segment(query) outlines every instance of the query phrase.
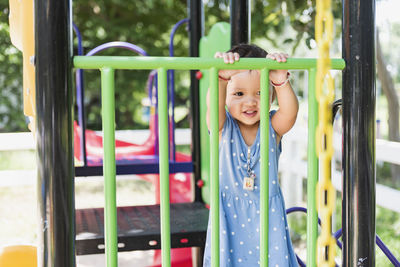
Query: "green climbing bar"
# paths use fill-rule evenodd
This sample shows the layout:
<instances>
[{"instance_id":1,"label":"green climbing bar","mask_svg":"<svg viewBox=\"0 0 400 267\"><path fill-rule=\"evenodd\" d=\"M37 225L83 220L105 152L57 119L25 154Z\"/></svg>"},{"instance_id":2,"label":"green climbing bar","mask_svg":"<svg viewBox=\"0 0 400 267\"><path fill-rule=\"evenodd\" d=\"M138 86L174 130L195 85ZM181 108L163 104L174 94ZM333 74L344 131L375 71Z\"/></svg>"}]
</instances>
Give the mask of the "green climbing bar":
<instances>
[{"instance_id":1,"label":"green climbing bar","mask_svg":"<svg viewBox=\"0 0 400 267\"><path fill-rule=\"evenodd\" d=\"M222 59L206 58L197 58L147 57L75 56L74 61L74 67L82 69L100 69L102 80L102 108L104 143L105 210L105 242L107 267L118 267L118 255L116 191L115 140L115 123L114 69L158 69L158 77L159 129L160 133L168 133L167 78L166 69L187 70L210 69L210 139L211 215L212 238L211 243L212 267L219 267L219 161L218 100L218 69L257 69L261 70L260 86L261 90L261 110L260 126L262 144L261 148L260 223L260 266L268 267L268 217L269 213L268 194L269 190L268 181L268 163L269 153L268 149L269 135L269 93L268 70L277 69L307 70L309 74L309 86L308 94L309 98L308 149L308 181L307 190L308 194L307 237L307 262L309 266L315 266L316 258L317 221L316 200L315 191L318 178L318 161L316 155L315 134L318 117L317 109L318 105L315 94L315 82L317 63L317 59L288 59L286 63L279 63L270 59L254 58L243 58L233 64L225 64ZM169 189L169 169L168 134L160 134L159 150L160 154L160 194L162 267L171 267L171 255ZM332 69L341 70L346 66L343 59L331 59Z\"/></svg>"},{"instance_id":2,"label":"green climbing bar","mask_svg":"<svg viewBox=\"0 0 400 267\"><path fill-rule=\"evenodd\" d=\"M219 234L220 230L219 223L219 112L218 114L219 107L218 70L215 68L211 68L210 71L210 142L210 156L211 202L211 231L212 235L211 246L211 259L212 267L219 267L220 260L219 259Z\"/></svg>"},{"instance_id":3,"label":"green climbing bar","mask_svg":"<svg viewBox=\"0 0 400 267\"><path fill-rule=\"evenodd\" d=\"M270 107L269 98L270 93L269 90L269 70L265 68L261 69L260 86L261 103L260 112L260 135L261 139L260 143L261 147L260 154L260 225L260 266L268 266L268 244L269 228L268 226L269 218L269 166L268 168L269 156L269 105Z\"/></svg>"},{"instance_id":4,"label":"green climbing bar","mask_svg":"<svg viewBox=\"0 0 400 267\"><path fill-rule=\"evenodd\" d=\"M117 229L116 186L116 175L115 152L115 127L114 123L115 119L115 105L114 82L114 69L105 67L101 69L101 80L102 116L102 123L104 138L103 144L104 156L103 172L104 174L105 184L104 188L105 194L104 221L105 219L105 246L107 267L118 267L118 259L117 254L118 250Z\"/></svg>"},{"instance_id":5,"label":"green climbing bar","mask_svg":"<svg viewBox=\"0 0 400 267\"><path fill-rule=\"evenodd\" d=\"M162 264L163 267L170 267L171 265L170 251L171 247L170 232L170 210L169 187L169 150L168 143L169 145L168 128L168 101L167 78L167 72L165 68L160 68L158 71L158 104L159 112L158 116L159 122L159 152L160 160L159 158L160 174L159 178L160 180L160 209L161 231Z\"/></svg>"},{"instance_id":6,"label":"green climbing bar","mask_svg":"<svg viewBox=\"0 0 400 267\"><path fill-rule=\"evenodd\" d=\"M318 122L318 104L316 96L316 68L308 69L308 134L307 169L308 167L307 175L307 264L310 266L316 266L317 236L318 238L318 223L316 199L316 187L318 179L318 159L316 153L316 130Z\"/></svg>"}]
</instances>

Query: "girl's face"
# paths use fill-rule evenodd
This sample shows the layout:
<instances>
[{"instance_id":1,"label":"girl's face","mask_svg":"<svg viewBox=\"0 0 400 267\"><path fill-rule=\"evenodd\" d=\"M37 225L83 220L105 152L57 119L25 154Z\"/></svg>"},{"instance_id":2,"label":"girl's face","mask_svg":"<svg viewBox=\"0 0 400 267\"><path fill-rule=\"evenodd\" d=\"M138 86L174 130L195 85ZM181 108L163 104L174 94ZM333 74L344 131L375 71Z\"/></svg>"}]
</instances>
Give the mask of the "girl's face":
<instances>
[{"instance_id":1,"label":"girl's face","mask_svg":"<svg viewBox=\"0 0 400 267\"><path fill-rule=\"evenodd\" d=\"M260 118L260 75L258 71L251 70L253 71L244 71L232 76L227 86L226 104L230 113L238 122L240 124L247 126L251 126L258 125Z\"/></svg>"}]
</instances>

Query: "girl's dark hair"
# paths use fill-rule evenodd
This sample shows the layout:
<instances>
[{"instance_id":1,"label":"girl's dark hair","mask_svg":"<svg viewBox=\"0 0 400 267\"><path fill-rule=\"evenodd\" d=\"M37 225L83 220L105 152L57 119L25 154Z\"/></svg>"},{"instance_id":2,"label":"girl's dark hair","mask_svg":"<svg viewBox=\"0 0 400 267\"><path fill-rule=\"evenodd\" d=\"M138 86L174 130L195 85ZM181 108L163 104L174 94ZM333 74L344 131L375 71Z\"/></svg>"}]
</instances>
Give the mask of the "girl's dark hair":
<instances>
[{"instance_id":1,"label":"girl's dark hair","mask_svg":"<svg viewBox=\"0 0 400 267\"><path fill-rule=\"evenodd\" d=\"M240 44L236 45L226 52L238 53L242 59L242 57L253 58L265 58L268 54L265 50L261 48L256 45L252 44Z\"/></svg>"},{"instance_id":2,"label":"girl's dark hair","mask_svg":"<svg viewBox=\"0 0 400 267\"><path fill-rule=\"evenodd\" d=\"M226 52L238 53L241 58L245 57L250 58L265 58L268 54L265 50L253 44L238 44L233 47L229 50ZM274 87L272 90L272 102L274 101L276 97L276 92Z\"/></svg>"}]
</instances>

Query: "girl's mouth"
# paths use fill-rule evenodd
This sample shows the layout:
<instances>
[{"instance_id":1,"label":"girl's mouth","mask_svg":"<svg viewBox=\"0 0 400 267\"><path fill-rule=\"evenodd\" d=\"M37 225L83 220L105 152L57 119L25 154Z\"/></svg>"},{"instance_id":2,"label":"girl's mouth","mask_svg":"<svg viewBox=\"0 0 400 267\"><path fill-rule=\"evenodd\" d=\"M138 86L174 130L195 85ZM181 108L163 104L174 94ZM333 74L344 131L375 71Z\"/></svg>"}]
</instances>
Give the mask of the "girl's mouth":
<instances>
[{"instance_id":1,"label":"girl's mouth","mask_svg":"<svg viewBox=\"0 0 400 267\"><path fill-rule=\"evenodd\" d=\"M257 112L256 110L251 110L253 111L247 111L243 112L245 116L249 117L253 117L256 116Z\"/></svg>"}]
</instances>

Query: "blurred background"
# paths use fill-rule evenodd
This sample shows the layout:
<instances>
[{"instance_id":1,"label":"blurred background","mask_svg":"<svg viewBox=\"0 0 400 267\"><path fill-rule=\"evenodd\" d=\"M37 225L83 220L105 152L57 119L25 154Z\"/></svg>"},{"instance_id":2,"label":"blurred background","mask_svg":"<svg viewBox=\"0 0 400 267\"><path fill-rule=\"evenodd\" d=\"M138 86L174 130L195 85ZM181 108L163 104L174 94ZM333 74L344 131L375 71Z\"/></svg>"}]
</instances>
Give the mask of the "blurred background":
<instances>
[{"instance_id":1,"label":"blurred background","mask_svg":"<svg viewBox=\"0 0 400 267\"><path fill-rule=\"evenodd\" d=\"M14 244L33 244L37 241L36 170L34 139L27 126L27 120L23 113L22 70L22 54L10 43L9 26L9 4L7 0L0 0L0 246ZM377 182L380 186L377 195L377 233L398 259L400 256L400 209L393 206L393 199L400 199L400 163L393 164L400 153L399 101L400 85L400 56L399 52L400 40L400 3L395 0L376 0L376 59L377 81L376 122L377 151ZM112 41L123 41L135 44L145 49L150 56L167 56L170 31L175 23L187 17L187 0L176 0L170 5L162 0L133 1L119 0L73 0L73 21L79 29L82 36L84 53L101 44ZM295 57L318 57L314 37L315 0L252 0L251 41L269 51L284 51ZM119 132L148 129L149 112L146 85L148 71L116 71L116 125ZM306 139L302 139L299 133L307 121L307 78L304 72L293 72L292 82L301 103L301 108L296 126L284 141L281 168L281 183L285 193L295 191L294 184L285 186L284 178L297 176L303 185L295 198L287 195L287 204L305 205L306 195L304 174L300 172L294 173L284 165L296 159L301 166L305 166ZM150 183L131 176L118 180L118 205L154 204L154 189ZM87 128L96 131L101 130L100 101L100 77L97 71L86 71L84 80L86 121ZM178 129L190 128L189 115L189 73L180 70L176 73L175 100L175 120ZM76 208L99 207L103 206L103 187L101 178L76 179ZM229 22L229 0L204 0L205 30L206 35L214 23L222 21ZM336 173L337 209L334 219L335 231L341 226L340 162L341 158L340 141L341 122L339 113L335 120L335 131L337 135L334 169ZM293 238L298 254L305 256L306 219L304 215L290 220ZM341 31L342 1L333 0L333 9L335 21L335 38L331 52L332 57L341 58ZM187 30L183 27L175 34L175 56L188 56L189 43ZM110 49L100 55L135 55L130 50ZM128 260L136 259L145 266L148 255L137 253L124 256ZM341 74L335 72L336 99L341 98ZM377 250L377 266L392 266L383 254ZM190 142L178 146L179 151L190 152ZM78 265L85 266L93 261L78 257ZM77 53L77 40L74 34L74 53ZM379 155L394 157L392 162Z\"/></svg>"}]
</instances>

